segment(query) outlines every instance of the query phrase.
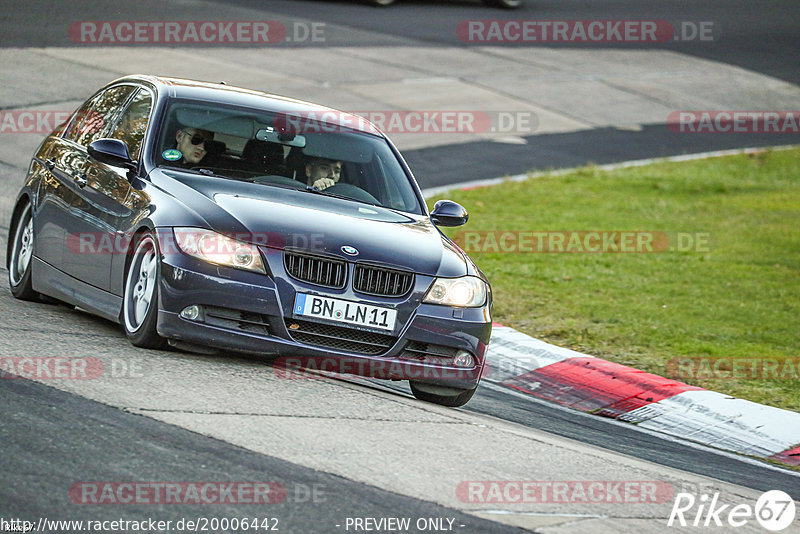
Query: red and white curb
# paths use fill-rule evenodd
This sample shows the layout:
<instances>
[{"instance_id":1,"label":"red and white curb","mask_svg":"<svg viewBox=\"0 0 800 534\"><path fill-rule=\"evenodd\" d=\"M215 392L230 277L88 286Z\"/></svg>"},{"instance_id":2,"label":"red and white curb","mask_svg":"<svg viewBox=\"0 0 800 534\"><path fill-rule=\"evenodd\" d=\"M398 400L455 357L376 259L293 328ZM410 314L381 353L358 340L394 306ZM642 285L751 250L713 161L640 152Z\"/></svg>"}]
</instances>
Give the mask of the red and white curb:
<instances>
[{"instance_id":1,"label":"red and white curb","mask_svg":"<svg viewBox=\"0 0 800 534\"><path fill-rule=\"evenodd\" d=\"M711 391L546 343L506 326L495 324L487 353L488 368L483 379L529 395L578 410L635 424L640 427L725 450L756 457L767 458L791 465L800 465L800 413L763 405Z\"/></svg>"}]
</instances>

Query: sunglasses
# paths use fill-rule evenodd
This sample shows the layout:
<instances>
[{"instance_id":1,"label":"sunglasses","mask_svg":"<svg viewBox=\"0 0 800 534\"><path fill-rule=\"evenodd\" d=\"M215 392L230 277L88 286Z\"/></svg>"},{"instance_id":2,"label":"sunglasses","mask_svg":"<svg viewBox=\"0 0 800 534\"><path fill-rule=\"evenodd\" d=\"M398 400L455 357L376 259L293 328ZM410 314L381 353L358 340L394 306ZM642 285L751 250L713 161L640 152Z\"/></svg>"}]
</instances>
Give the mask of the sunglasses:
<instances>
[{"instance_id":1,"label":"sunglasses","mask_svg":"<svg viewBox=\"0 0 800 534\"><path fill-rule=\"evenodd\" d=\"M193 135L191 137L190 141L192 145L199 145L202 143L207 144L212 140L205 137L201 135L196 133L194 135L190 134L184 130L182 130L186 135Z\"/></svg>"}]
</instances>

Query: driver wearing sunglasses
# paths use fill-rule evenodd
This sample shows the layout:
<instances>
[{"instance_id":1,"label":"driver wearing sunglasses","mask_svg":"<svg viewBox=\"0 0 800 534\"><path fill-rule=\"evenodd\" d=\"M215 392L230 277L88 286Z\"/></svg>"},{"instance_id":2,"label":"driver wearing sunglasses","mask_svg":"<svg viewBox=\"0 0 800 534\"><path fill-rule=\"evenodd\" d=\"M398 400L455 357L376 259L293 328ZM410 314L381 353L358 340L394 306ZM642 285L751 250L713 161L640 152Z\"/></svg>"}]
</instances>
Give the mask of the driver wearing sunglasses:
<instances>
[{"instance_id":1,"label":"driver wearing sunglasses","mask_svg":"<svg viewBox=\"0 0 800 534\"><path fill-rule=\"evenodd\" d=\"M204 158L208 150L208 146L213 139L213 132L189 127L185 127L178 130L176 134L177 148L182 154L181 164L189 165L196 165Z\"/></svg>"}]
</instances>

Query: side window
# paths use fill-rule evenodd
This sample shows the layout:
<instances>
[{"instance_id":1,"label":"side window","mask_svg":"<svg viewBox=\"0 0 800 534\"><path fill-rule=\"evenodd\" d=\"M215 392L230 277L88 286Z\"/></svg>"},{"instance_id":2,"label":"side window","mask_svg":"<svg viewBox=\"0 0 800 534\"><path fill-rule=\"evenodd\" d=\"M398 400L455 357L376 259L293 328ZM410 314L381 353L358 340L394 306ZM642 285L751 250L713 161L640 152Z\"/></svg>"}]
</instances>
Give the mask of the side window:
<instances>
[{"instance_id":1,"label":"side window","mask_svg":"<svg viewBox=\"0 0 800 534\"><path fill-rule=\"evenodd\" d=\"M148 91L140 90L138 94L134 97L109 136L109 137L120 140L126 143L128 147L129 153L132 159L138 160L142 143L148 124L149 116L152 105L152 97Z\"/></svg>"},{"instance_id":2,"label":"side window","mask_svg":"<svg viewBox=\"0 0 800 534\"><path fill-rule=\"evenodd\" d=\"M86 116L90 112L100 95L99 93L85 102L74 114L68 127L63 136L63 137L74 141L76 136L82 125Z\"/></svg>"},{"instance_id":3,"label":"side window","mask_svg":"<svg viewBox=\"0 0 800 534\"><path fill-rule=\"evenodd\" d=\"M135 88L129 85L123 85L110 88L103 93L97 98L93 107L85 116L81 125L74 136L70 136L75 142L84 146L88 146L91 142L101 137L106 130L110 122L114 120Z\"/></svg>"}]
</instances>

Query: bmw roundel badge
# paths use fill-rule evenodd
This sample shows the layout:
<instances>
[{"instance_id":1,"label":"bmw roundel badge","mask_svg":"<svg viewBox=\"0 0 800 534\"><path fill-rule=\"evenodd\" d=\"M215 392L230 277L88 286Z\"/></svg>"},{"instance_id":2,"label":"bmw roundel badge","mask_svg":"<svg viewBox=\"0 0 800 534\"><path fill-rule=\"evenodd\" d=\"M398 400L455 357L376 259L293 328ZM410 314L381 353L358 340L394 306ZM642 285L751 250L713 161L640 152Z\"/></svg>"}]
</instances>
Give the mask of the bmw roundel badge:
<instances>
[{"instance_id":1,"label":"bmw roundel badge","mask_svg":"<svg viewBox=\"0 0 800 534\"><path fill-rule=\"evenodd\" d=\"M352 256L357 256L359 253L357 249L351 246L342 246L341 249L345 254Z\"/></svg>"}]
</instances>

